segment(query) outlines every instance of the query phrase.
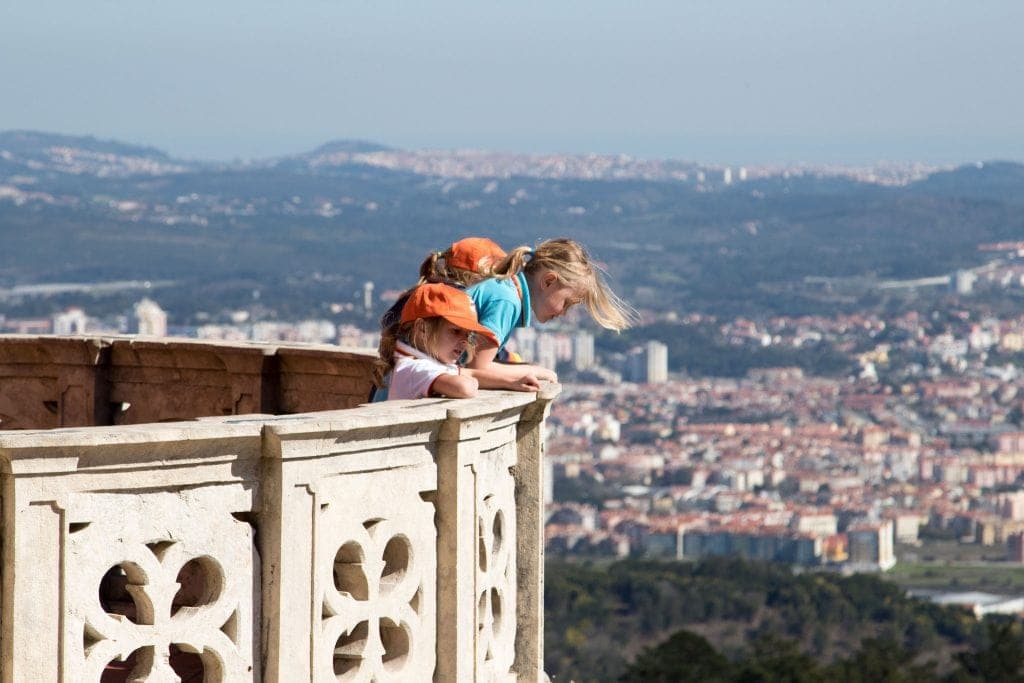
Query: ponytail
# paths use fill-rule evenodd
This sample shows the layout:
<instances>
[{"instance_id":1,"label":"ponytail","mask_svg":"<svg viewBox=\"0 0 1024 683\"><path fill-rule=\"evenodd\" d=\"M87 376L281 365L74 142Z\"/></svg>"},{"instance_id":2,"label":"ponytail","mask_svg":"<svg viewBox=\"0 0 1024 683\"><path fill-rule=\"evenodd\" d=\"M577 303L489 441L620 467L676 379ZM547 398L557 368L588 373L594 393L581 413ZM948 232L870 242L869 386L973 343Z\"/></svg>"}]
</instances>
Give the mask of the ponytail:
<instances>
[{"instance_id":1,"label":"ponytail","mask_svg":"<svg viewBox=\"0 0 1024 683\"><path fill-rule=\"evenodd\" d=\"M491 272L493 277L500 279L507 279L512 277L525 270L527 265L532 259L535 252L533 248L528 246L522 246L512 249L504 259L495 264Z\"/></svg>"},{"instance_id":2,"label":"ponytail","mask_svg":"<svg viewBox=\"0 0 1024 683\"><path fill-rule=\"evenodd\" d=\"M396 321L389 325L382 327L378 350L378 358L374 361L373 372L373 380L376 387L381 388L386 388L386 378L394 368L395 362L395 352L401 329L404 325Z\"/></svg>"},{"instance_id":3,"label":"ponytail","mask_svg":"<svg viewBox=\"0 0 1024 683\"><path fill-rule=\"evenodd\" d=\"M419 284L438 281L444 279L438 275L439 270L438 263L439 259L443 258L443 252L432 251L422 263L419 270L420 279Z\"/></svg>"},{"instance_id":4,"label":"ponytail","mask_svg":"<svg viewBox=\"0 0 1024 683\"><path fill-rule=\"evenodd\" d=\"M419 270L419 279L416 286L431 283L442 283L461 288L465 288L482 279L494 277L489 259L482 259L478 264L478 271L457 267L450 264L452 250L450 248L443 252L431 252L422 263Z\"/></svg>"}]
</instances>

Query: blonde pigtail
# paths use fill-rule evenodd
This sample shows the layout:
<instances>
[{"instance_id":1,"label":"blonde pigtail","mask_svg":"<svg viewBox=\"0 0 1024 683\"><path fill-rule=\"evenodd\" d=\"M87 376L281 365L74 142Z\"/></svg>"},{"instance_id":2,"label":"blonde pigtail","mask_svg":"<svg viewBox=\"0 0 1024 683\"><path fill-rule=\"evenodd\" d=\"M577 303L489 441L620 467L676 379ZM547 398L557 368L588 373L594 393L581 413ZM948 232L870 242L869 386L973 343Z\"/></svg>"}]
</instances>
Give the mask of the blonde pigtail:
<instances>
[{"instance_id":1,"label":"blonde pigtail","mask_svg":"<svg viewBox=\"0 0 1024 683\"><path fill-rule=\"evenodd\" d=\"M520 246L511 250L504 259L495 264L491 271L491 277L502 279L507 279L525 270L531 256L534 252L534 249L528 246Z\"/></svg>"}]
</instances>

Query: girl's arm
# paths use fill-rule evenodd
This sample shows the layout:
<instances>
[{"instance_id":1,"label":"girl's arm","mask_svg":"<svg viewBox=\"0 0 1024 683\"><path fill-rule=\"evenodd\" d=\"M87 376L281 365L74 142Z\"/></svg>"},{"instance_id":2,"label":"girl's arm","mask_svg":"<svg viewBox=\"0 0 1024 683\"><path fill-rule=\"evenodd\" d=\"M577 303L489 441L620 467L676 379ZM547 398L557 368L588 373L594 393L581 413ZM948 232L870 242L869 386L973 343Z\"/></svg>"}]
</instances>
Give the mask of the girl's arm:
<instances>
[{"instance_id":1,"label":"girl's arm","mask_svg":"<svg viewBox=\"0 0 1024 683\"><path fill-rule=\"evenodd\" d=\"M451 398L471 398L476 396L479 385L478 381L474 376L464 371L457 375L445 374L439 375L434 381L431 386L431 395L439 395Z\"/></svg>"},{"instance_id":2,"label":"girl's arm","mask_svg":"<svg viewBox=\"0 0 1024 683\"><path fill-rule=\"evenodd\" d=\"M558 382L556 373L540 366L529 364L508 364L498 363L494 361L497 351L497 346L488 348L478 348L474 357L468 364L466 370L479 381L480 388L489 389L500 389L520 391L537 391L540 387L540 381Z\"/></svg>"}]
</instances>

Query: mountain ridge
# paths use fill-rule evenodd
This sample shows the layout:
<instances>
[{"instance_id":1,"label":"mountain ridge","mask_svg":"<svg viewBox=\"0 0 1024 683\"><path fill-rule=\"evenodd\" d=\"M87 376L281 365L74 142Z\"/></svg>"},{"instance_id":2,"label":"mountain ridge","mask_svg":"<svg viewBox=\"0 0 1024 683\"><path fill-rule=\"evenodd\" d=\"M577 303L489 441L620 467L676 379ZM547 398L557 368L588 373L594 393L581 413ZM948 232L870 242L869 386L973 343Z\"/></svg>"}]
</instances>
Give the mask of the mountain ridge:
<instances>
[{"instance_id":1,"label":"mountain ridge","mask_svg":"<svg viewBox=\"0 0 1024 683\"><path fill-rule=\"evenodd\" d=\"M274 164L199 164L97 151L111 144L81 138L90 149L45 151L72 139L19 134L20 156L3 146L14 134L0 135L0 285L97 280L174 280L179 286L161 290L162 304L187 316L207 297L221 307L245 307L258 288L262 305L275 307L280 315L310 315L324 303L355 300L365 281L374 280L378 293L411 285L423 256L465 235L484 234L509 247L563 235L583 242L608 271L616 291L638 307L653 311L694 311L726 315L812 314L902 304L907 297L899 290L876 288L883 281L943 276L1004 257L978 249L981 244L1024 242L1024 166L1015 163L953 169L935 179L901 186L803 172L725 181L724 173L694 168L683 178L597 177L606 167L604 157L578 157L579 168L566 165L564 175L524 174L498 177L459 165L460 175L432 175L389 164L408 155L417 164L423 156L407 152L369 152L382 157L381 165L350 163L313 166L300 159ZM26 301L6 315L46 314L41 305ZM327 150L354 149L349 143L335 141ZM484 155L467 155L470 163L491 163Z\"/></svg>"},{"instance_id":2,"label":"mountain ridge","mask_svg":"<svg viewBox=\"0 0 1024 683\"><path fill-rule=\"evenodd\" d=\"M29 130L0 131L0 161L17 161L20 156L37 161L51 158L54 148L80 150L94 154L113 154L127 157L149 159L172 168L168 172L214 168L229 170L242 170L272 166L295 171L304 164L309 171L335 166L371 165L390 170L445 177L445 171L454 168L453 160L461 160L464 166L451 173L453 177L488 177L505 178L521 175L540 177L559 177L558 172L550 170L577 159L575 166L564 170L561 175L586 180L642 179L704 183L711 187L728 187L737 181L723 177L733 173L727 164L700 164L682 159L636 159L627 155L509 153L489 150L413 150L396 148L375 141L342 138L326 142L311 150L241 162L205 161L177 158L158 148L87 135L75 135ZM849 177L862 182L913 186L925 193L935 189L948 191L950 185L970 177L992 173L994 168L1024 178L1024 163L1009 161L988 161L962 164L954 167L887 163L874 166L852 165L798 165L757 167L759 177ZM532 172L524 167L529 164L549 167L547 172ZM369 162L366 157L381 156L389 157L378 163ZM1006 191L1000 188L999 197L1005 199ZM468 159L473 162L470 169L465 168ZM894 182L888 174L899 174Z\"/></svg>"}]
</instances>

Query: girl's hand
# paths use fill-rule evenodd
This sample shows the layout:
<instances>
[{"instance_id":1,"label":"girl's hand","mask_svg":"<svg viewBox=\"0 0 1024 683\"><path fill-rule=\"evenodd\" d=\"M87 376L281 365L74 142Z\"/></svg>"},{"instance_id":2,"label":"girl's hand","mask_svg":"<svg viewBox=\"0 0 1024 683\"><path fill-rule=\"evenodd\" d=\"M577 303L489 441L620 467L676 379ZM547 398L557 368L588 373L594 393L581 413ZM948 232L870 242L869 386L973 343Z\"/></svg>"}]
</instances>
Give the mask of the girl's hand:
<instances>
[{"instance_id":1,"label":"girl's hand","mask_svg":"<svg viewBox=\"0 0 1024 683\"><path fill-rule=\"evenodd\" d=\"M538 379L544 381L548 381L554 383L558 382L557 374L552 370L540 366L536 366L535 370L535 374Z\"/></svg>"},{"instance_id":2,"label":"girl's hand","mask_svg":"<svg viewBox=\"0 0 1024 683\"><path fill-rule=\"evenodd\" d=\"M535 392L540 390L540 381L535 374L530 373L514 379L510 381L508 389L516 391L521 391L525 392L530 391Z\"/></svg>"},{"instance_id":3,"label":"girl's hand","mask_svg":"<svg viewBox=\"0 0 1024 683\"><path fill-rule=\"evenodd\" d=\"M479 388L520 391L539 391L541 382L558 382L557 374L552 371L542 367L530 364L509 364L492 362L479 366L474 364L480 358L479 353L467 368L463 368L463 375L469 375L479 380Z\"/></svg>"}]
</instances>

